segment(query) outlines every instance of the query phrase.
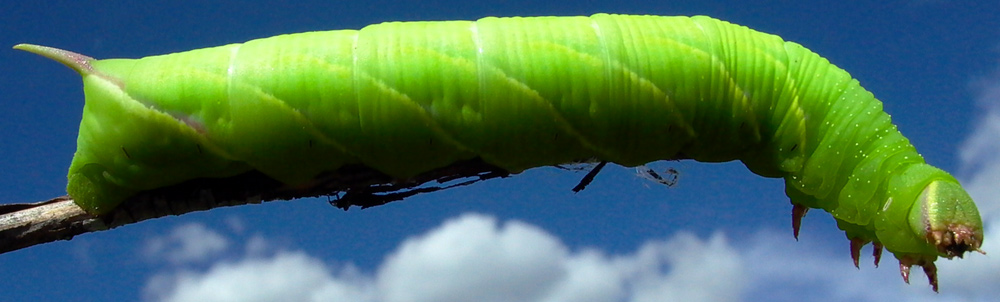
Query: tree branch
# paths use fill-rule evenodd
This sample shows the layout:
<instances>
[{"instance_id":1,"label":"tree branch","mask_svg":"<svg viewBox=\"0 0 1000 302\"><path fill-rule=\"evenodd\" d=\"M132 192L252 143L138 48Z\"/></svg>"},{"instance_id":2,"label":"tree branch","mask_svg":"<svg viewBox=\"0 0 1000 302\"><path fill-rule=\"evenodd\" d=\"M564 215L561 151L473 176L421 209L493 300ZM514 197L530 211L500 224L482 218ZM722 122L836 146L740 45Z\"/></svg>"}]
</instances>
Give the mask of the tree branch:
<instances>
[{"instance_id":1,"label":"tree branch","mask_svg":"<svg viewBox=\"0 0 1000 302\"><path fill-rule=\"evenodd\" d=\"M233 177L220 179L199 179L164 188L147 191L134 196L107 214L97 216L89 214L75 204L68 195L37 203L0 205L0 253L3 253L57 240L68 240L80 234L105 230L150 219L171 215L176 215L222 207L318 196L332 196L331 204L346 210L353 205L363 208L381 205L415 195L469 184L488 179L509 176L507 171L485 163L479 159L472 159L427 172L405 181L394 179L373 169L363 166L348 166L320 176L310 183L294 186L285 185L255 171ZM426 185L434 181L442 186Z\"/></svg>"}]
</instances>

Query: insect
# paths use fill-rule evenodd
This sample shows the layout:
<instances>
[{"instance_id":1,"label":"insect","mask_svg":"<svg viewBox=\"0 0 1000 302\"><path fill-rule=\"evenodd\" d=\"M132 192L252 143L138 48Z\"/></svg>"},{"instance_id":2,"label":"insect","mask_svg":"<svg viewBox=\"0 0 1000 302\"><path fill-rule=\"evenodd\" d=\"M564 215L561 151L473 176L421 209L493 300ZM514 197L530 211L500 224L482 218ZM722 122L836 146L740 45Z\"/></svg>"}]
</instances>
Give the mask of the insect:
<instances>
[{"instance_id":1,"label":"insect","mask_svg":"<svg viewBox=\"0 0 1000 302\"><path fill-rule=\"evenodd\" d=\"M793 207L793 227L797 237L800 220L811 207L831 212L849 239L856 266L862 245L874 243L877 263L883 246L897 257L905 281L912 265L920 265L937 291L935 260L979 250L984 234L976 205L953 176L928 164L891 122L878 100L846 72L798 44L708 17L670 17L597 14L587 17L484 18L476 21L396 22L371 25L362 29L300 33L147 58L99 60L59 49L23 44L15 47L65 63L83 76L86 100L76 152L68 176L68 192L81 207L94 214L104 214L130 195L196 178L223 178L254 170L286 184L303 183L344 165L361 164L401 180L460 160L479 159L513 173L532 168L594 159L629 166L665 159L691 159L707 162L740 160L756 175L783 178Z\"/></svg>"}]
</instances>

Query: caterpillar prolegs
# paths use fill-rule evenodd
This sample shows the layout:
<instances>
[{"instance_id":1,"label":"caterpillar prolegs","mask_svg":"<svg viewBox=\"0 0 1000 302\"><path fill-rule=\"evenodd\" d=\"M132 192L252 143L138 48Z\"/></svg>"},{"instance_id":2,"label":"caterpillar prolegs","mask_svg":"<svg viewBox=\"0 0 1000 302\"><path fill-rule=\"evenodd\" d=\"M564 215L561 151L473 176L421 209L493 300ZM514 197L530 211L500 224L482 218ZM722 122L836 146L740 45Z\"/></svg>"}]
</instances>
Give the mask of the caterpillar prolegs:
<instances>
[{"instance_id":1,"label":"caterpillar prolegs","mask_svg":"<svg viewBox=\"0 0 1000 302\"><path fill-rule=\"evenodd\" d=\"M68 192L81 207L94 214L106 213L133 194L199 178L223 178L254 170L286 184L302 183L342 166L361 164L401 180L463 160L477 158L510 172L592 158L632 167L663 159L691 159L708 162L740 160L756 175L784 178L792 205L794 230L809 207L831 212L849 239L856 264L860 247L870 242L895 254L905 279L911 265L922 265L936 291L935 260L979 250L983 237L982 222L972 200L952 175L928 165L891 122L881 103L846 72L798 44L708 17L670 17L596 14L588 17L486 18L474 21L380 23L357 30L306 32L147 58L99 60L54 48L23 44L15 47L65 63L83 76L86 100L76 152L68 176Z\"/></svg>"}]
</instances>

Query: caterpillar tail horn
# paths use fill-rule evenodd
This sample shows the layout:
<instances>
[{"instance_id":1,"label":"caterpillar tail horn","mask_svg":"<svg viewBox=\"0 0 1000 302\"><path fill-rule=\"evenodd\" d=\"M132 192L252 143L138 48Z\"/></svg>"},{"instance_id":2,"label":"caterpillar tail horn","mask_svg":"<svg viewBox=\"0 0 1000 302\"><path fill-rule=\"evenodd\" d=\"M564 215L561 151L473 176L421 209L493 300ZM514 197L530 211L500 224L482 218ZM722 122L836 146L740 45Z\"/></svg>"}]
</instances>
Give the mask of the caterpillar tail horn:
<instances>
[{"instance_id":1,"label":"caterpillar tail horn","mask_svg":"<svg viewBox=\"0 0 1000 302\"><path fill-rule=\"evenodd\" d=\"M69 51L51 47L29 44L17 44L12 48L15 49L25 51L32 53L54 60L67 66L82 75L91 73L94 71L90 63L96 59L84 55Z\"/></svg>"}]
</instances>

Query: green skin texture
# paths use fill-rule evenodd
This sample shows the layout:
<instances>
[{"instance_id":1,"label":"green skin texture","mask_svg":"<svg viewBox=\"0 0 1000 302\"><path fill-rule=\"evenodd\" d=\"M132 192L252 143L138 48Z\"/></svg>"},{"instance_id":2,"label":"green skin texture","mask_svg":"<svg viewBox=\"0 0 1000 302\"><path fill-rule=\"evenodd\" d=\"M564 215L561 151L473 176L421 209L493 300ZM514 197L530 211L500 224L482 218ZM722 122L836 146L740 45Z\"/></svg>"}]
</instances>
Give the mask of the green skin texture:
<instances>
[{"instance_id":1,"label":"green skin texture","mask_svg":"<svg viewBox=\"0 0 1000 302\"><path fill-rule=\"evenodd\" d=\"M665 159L691 159L707 162L742 161L754 174L784 178L791 203L828 210L850 237L879 242L898 257L932 261L942 255L926 238L930 225L966 224L983 233L976 205L951 175L927 164L891 122L878 100L846 72L796 43L707 17L624 16L600 14L588 17L488 18L472 21L383 23L356 30L326 31L277 36L243 43L138 59L91 60L76 68L83 76L86 100L76 153L70 169L68 191L80 206L94 214L106 213L132 194L197 178L234 176L255 169L287 184L298 184L347 164L363 164L400 179L475 157L515 173L531 168L594 158L629 166Z\"/></svg>"}]
</instances>

